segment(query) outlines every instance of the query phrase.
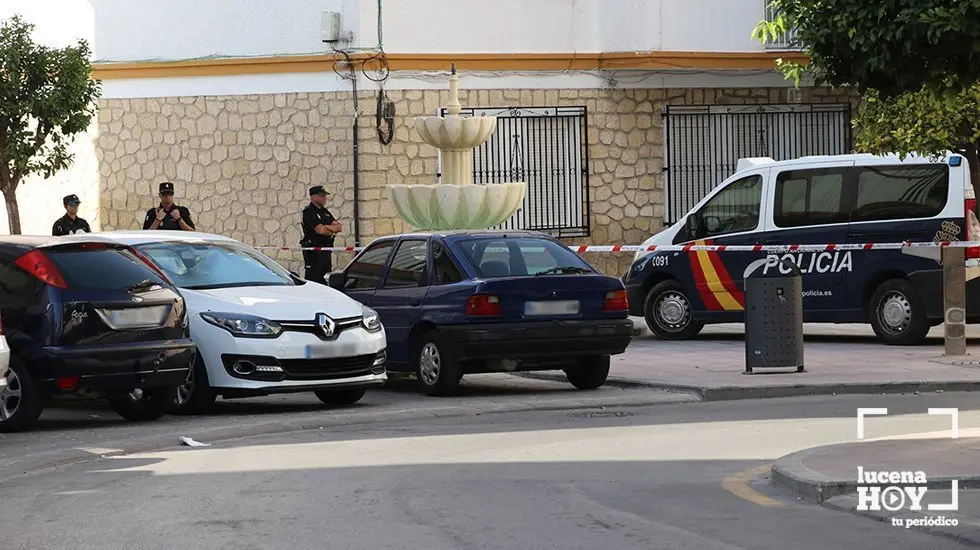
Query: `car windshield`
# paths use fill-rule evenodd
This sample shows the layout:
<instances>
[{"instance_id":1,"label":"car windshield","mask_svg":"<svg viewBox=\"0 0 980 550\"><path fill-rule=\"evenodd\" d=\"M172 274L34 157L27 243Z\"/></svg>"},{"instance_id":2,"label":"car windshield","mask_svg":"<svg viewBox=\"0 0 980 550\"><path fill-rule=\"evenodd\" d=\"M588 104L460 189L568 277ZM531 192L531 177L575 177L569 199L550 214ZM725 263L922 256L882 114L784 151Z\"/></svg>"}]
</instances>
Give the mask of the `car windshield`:
<instances>
[{"instance_id":1,"label":"car windshield","mask_svg":"<svg viewBox=\"0 0 980 550\"><path fill-rule=\"evenodd\" d=\"M203 290L208 289L253 286L288 286L296 284L288 271L262 254L240 243L213 242L201 243L171 242L158 242L139 245L135 247L157 264L178 288Z\"/></svg>"},{"instance_id":2,"label":"car windshield","mask_svg":"<svg viewBox=\"0 0 980 550\"><path fill-rule=\"evenodd\" d=\"M583 260L565 246L545 238L521 237L465 239L457 242L458 247L481 278L496 278L516 276L559 275L594 273L593 269Z\"/></svg>"}]
</instances>

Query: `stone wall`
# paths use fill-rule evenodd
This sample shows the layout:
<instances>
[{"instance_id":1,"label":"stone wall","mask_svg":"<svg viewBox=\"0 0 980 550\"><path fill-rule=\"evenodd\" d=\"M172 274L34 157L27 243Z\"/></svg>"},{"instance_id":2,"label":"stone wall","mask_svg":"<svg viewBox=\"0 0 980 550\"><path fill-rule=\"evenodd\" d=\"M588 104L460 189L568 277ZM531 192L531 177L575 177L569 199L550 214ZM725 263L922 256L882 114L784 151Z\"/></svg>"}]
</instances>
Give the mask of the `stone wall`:
<instances>
[{"instance_id":1,"label":"stone wall","mask_svg":"<svg viewBox=\"0 0 980 550\"><path fill-rule=\"evenodd\" d=\"M101 217L104 230L140 228L146 210L155 205L157 184L165 179L177 183L177 202L190 208L199 230L227 235L256 246L297 246L300 236L299 217L310 185L323 184L333 193L329 207L344 224L346 232L336 240L339 246L354 245L353 104L351 93L336 92L240 96L223 96L102 100L97 148L101 179ZM661 119L662 105L785 103L786 89L678 90L665 89L593 90L462 90L461 103L473 107L538 106L587 106L589 129L591 237L569 240L569 244L636 244L661 229L664 217L663 138ZM384 195L384 186L396 183L435 183L437 151L422 142L410 125L413 117L433 114L449 100L446 90L388 91L396 106L395 136L389 145L380 144L374 124L375 96L372 92L359 93L360 127L359 211L362 246L379 236L408 230ZM633 254L595 254L587 258L607 274L621 276ZM842 95L826 89L804 90L804 101L839 101ZM301 267L299 252L272 251L268 254L296 271ZM350 255L339 254L334 265L344 265Z\"/></svg>"}]
</instances>

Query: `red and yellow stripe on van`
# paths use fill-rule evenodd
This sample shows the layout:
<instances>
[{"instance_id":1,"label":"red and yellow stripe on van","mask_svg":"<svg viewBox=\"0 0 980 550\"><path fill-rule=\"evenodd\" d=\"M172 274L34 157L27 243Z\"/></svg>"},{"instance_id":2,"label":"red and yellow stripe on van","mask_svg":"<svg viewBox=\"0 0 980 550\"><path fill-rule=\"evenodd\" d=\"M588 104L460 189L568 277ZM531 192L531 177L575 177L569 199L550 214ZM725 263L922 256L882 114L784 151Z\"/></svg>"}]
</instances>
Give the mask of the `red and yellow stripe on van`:
<instances>
[{"instance_id":1,"label":"red and yellow stripe on van","mask_svg":"<svg viewBox=\"0 0 980 550\"><path fill-rule=\"evenodd\" d=\"M723 263L719 251L688 251L692 271L699 294L707 310L712 311L743 311L745 307L744 291L739 290ZM691 243L696 246L710 245L714 243L710 240L702 240Z\"/></svg>"}]
</instances>

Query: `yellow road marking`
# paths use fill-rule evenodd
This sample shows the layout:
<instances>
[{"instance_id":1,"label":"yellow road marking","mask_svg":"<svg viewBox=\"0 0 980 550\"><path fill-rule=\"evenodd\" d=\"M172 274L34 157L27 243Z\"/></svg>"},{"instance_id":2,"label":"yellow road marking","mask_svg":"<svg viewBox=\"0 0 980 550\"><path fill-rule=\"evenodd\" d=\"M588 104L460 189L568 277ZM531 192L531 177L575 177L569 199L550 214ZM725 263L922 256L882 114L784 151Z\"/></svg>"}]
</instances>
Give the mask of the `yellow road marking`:
<instances>
[{"instance_id":1,"label":"yellow road marking","mask_svg":"<svg viewBox=\"0 0 980 550\"><path fill-rule=\"evenodd\" d=\"M763 507L785 507L784 503L768 497L749 487L749 483L759 476L771 470L771 465L765 464L744 471L724 479L722 483L723 488L741 499L746 500Z\"/></svg>"}]
</instances>

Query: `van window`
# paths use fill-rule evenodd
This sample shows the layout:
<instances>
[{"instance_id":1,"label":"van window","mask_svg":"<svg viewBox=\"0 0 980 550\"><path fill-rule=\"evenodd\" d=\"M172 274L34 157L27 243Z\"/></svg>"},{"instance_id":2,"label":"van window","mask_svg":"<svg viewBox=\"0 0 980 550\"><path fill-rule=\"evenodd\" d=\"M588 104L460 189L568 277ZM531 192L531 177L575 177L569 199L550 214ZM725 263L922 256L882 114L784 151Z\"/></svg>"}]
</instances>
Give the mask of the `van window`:
<instances>
[{"instance_id":1,"label":"van window","mask_svg":"<svg viewBox=\"0 0 980 550\"><path fill-rule=\"evenodd\" d=\"M699 212L700 224L699 234L696 238L710 237L716 235L755 230L758 225L762 193L762 176L754 175L733 182L711 199Z\"/></svg>"},{"instance_id":2,"label":"van window","mask_svg":"<svg viewBox=\"0 0 980 550\"><path fill-rule=\"evenodd\" d=\"M931 217L939 214L944 208L947 200L949 187L949 169L944 163L934 165L892 166L881 167L873 166L857 168L857 194L855 204L850 221L876 221Z\"/></svg>"},{"instance_id":3,"label":"van window","mask_svg":"<svg viewBox=\"0 0 980 550\"><path fill-rule=\"evenodd\" d=\"M775 193L774 221L776 226L786 228L848 222L849 214L844 200L844 169L821 169L817 170L799 170L783 172L778 175Z\"/></svg>"}]
</instances>

